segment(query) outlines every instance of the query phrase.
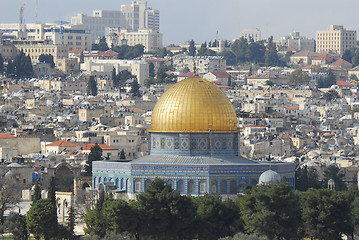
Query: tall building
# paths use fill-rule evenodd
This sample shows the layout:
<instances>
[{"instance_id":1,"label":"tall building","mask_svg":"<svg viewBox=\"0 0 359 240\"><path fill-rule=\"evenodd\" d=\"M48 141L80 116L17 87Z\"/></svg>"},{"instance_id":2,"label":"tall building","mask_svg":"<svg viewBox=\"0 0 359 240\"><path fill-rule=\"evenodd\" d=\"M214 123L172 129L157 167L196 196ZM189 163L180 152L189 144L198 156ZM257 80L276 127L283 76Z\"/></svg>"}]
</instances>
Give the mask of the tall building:
<instances>
[{"instance_id":1,"label":"tall building","mask_svg":"<svg viewBox=\"0 0 359 240\"><path fill-rule=\"evenodd\" d=\"M316 32L316 52L325 53L331 53L341 55L343 54L345 50L350 49L356 46L357 34L355 30L347 30L341 25L330 25L329 30L321 30Z\"/></svg>"},{"instance_id":2,"label":"tall building","mask_svg":"<svg viewBox=\"0 0 359 240\"><path fill-rule=\"evenodd\" d=\"M252 40L256 42L256 41L260 41L261 39L261 33L260 29L256 28L257 29L247 29L243 30L240 37L242 37L248 40Z\"/></svg>"},{"instance_id":3,"label":"tall building","mask_svg":"<svg viewBox=\"0 0 359 240\"><path fill-rule=\"evenodd\" d=\"M313 39L309 39L303 36L302 35L301 37L299 32L293 32L288 36L284 36L279 39L280 40L275 41L277 46L278 50L283 51L296 51L298 52L307 50L313 52L315 51L315 40Z\"/></svg>"},{"instance_id":4,"label":"tall building","mask_svg":"<svg viewBox=\"0 0 359 240\"><path fill-rule=\"evenodd\" d=\"M120 193L122 199L134 199L136 194L145 191L151 181L157 178L161 178L174 189L183 194L199 195L210 194L236 195L247 188L258 184L262 173L268 170L276 171L278 180L284 177L294 186L295 164L282 162L252 161L241 157L239 153L239 139L235 109L225 94L215 85L199 77L190 77L175 84L164 93L156 104L152 113L151 126L149 133L149 155L130 161L93 161L92 176L92 184L94 189L113 190L113 194Z\"/></svg>"},{"instance_id":5,"label":"tall building","mask_svg":"<svg viewBox=\"0 0 359 240\"><path fill-rule=\"evenodd\" d=\"M46 41L50 44L61 45L67 45L70 51L77 48L86 49L91 49L92 40L91 35L85 30L84 26L58 23L47 23L45 24L24 24L24 30L19 32L20 26L19 24L0 24L0 31L2 31L4 40L14 40L37 41Z\"/></svg>"},{"instance_id":6,"label":"tall building","mask_svg":"<svg viewBox=\"0 0 359 240\"><path fill-rule=\"evenodd\" d=\"M125 45L134 46L140 44L144 46L144 52L153 52L163 47L162 39L163 35L157 31L152 29L140 29L137 31L121 30L117 28L111 28L108 35L107 35L106 39L108 46L113 46L111 45L117 46L125 44Z\"/></svg>"},{"instance_id":7,"label":"tall building","mask_svg":"<svg viewBox=\"0 0 359 240\"><path fill-rule=\"evenodd\" d=\"M133 1L132 4L125 5L121 5L121 10L94 10L92 16L88 16L85 14L79 14L71 18L71 24L80 24L85 26L85 29L91 33L93 41L105 36L106 32L106 28L110 28L114 27L119 28L125 30L137 31L137 30L146 28L155 30L159 32L159 11L149 8L146 1Z\"/></svg>"}]
</instances>

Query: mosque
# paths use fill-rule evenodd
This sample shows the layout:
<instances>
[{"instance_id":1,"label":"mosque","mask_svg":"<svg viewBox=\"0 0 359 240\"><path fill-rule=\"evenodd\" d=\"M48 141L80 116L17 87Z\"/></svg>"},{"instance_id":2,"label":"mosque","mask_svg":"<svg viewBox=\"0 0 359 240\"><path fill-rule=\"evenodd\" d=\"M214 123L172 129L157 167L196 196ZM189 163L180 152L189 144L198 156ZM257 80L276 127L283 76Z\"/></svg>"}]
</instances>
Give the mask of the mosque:
<instances>
[{"instance_id":1,"label":"mosque","mask_svg":"<svg viewBox=\"0 0 359 240\"><path fill-rule=\"evenodd\" d=\"M156 104L153 111L149 133L149 155L128 162L112 161L93 161L92 181L93 189L104 187L108 187L116 191L126 193L133 198L135 194L143 192L151 181L157 177L162 179L182 194L201 195L206 193L211 194L232 195L242 192L247 188L258 184L261 174L269 170L271 175L276 174L282 178L286 178L290 184L294 185L295 177L295 167L293 163L259 161L249 160L240 156L239 145L239 134L235 109L225 94L215 85L199 77L195 76L183 80L175 84L162 95ZM262 176L261 182L265 182L266 177Z\"/></svg>"}]
</instances>

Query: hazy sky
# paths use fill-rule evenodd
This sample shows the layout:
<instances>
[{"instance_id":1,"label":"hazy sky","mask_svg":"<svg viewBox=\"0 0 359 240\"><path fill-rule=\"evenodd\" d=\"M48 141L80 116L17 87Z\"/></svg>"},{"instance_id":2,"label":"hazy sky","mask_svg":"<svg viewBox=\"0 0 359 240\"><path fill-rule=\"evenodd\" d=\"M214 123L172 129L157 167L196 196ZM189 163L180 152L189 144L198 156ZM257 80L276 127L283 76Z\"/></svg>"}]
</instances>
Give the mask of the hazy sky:
<instances>
[{"instance_id":1,"label":"hazy sky","mask_svg":"<svg viewBox=\"0 0 359 240\"><path fill-rule=\"evenodd\" d=\"M315 38L315 30L328 29L330 24L341 25L348 29L359 30L359 22L357 18L359 6L359 0L343 0L339 1L329 0L303 0L299 1L287 0L148 0L148 6L160 10L160 30L164 35L164 44L177 43L192 39L200 43L206 41L214 40L218 30L218 38L231 40L238 37L242 29L260 28L263 38L273 35L275 40L294 31L299 31L302 35ZM70 21L71 16L81 13L92 14L92 10L119 10L121 4L129 4L131 0L25 0L25 7L24 16L27 23L35 22L36 10L36 2L39 1L38 16L39 23L60 20ZM20 0L0 0L0 23L18 23Z\"/></svg>"}]
</instances>

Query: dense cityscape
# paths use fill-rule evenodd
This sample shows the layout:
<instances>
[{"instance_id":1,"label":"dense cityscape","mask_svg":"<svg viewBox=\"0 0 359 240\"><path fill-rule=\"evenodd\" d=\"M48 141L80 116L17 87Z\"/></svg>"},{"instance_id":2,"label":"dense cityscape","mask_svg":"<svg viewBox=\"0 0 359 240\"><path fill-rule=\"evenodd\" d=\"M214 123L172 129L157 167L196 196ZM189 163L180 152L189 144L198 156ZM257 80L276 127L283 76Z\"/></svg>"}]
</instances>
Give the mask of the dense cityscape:
<instances>
[{"instance_id":1,"label":"dense cityscape","mask_svg":"<svg viewBox=\"0 0 359 240\"><path fill-rule=\"evenodd\" d=\"M26 23L24 17L25 2L20 0L19 23L0 23L0 229L3 239L220 239L224 240L321 239L359 239L359 44L356 30L328 23L328 29L317 29L314 39L293 32L276 40L272 35L265 39L259 28L240 30L236 39L223 39L217 36L204 42L198 42L194 39L164 45L160 25L160 12L145 1L135 1L110 10L94 10L91 15L83 12L61 21L44 23Z\"/></svg>"}]
</instances>

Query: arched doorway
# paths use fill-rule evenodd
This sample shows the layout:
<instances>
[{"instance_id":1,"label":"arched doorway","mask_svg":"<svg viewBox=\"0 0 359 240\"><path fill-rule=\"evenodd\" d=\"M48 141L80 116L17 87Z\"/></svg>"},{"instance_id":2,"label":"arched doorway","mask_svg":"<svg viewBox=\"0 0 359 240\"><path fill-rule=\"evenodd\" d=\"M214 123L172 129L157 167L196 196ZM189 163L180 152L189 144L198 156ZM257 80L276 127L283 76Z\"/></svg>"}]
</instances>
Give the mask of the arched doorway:
<instances>
[{"instance_id":1,"label":"arched doorway","mask_svg":"<svg viewBox=\"0 0 359 240\"><path fill-rule=\"evenodd\" d=\"M71 168L72 167L67 164L62 164L57 167L55 171L55 187L56 191L67 192L72 192L73 190L74 180L74 176L73 172Z\"/></svg>"}]
</instances>

